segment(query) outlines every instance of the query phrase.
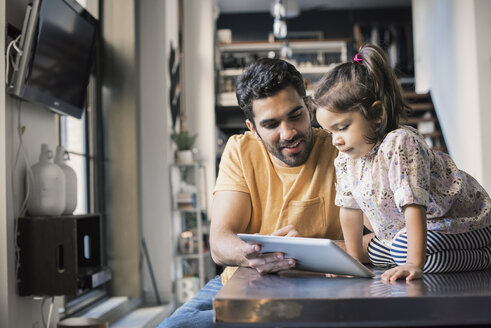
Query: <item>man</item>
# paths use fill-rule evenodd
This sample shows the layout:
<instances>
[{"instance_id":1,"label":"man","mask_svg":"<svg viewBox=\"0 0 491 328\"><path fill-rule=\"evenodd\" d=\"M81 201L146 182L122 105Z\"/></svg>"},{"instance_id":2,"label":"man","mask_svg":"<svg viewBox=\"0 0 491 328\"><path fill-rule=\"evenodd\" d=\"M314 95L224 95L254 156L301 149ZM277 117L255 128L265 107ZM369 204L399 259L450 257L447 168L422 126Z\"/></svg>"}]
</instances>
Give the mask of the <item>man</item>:
<instances>
[{"instance_id":1,"label":"man","mask_svg":"<svg viewBox=\"0 0 491 328\"><path fill-rule=\"evenodd\" d=\"M250 131L230 138L221 159L219 172L214 191L210 237L211 254L216 264L228 266L221 276L212 280L191 300L176 311L170 318L166 319L160 327L213 327L212 299L233 273L237 266L245 266L254 268L261 273L277 272L295 267L295 260L284 258L282 253L261 254L260 246L245 243L236 236L239 232L308 237L320 237L339 240L342 236L339 220L339 209L334 205L335 191L335 171L333 163L338 151L332 146L330 135L320 129L313 129L311 123L313 116L312 103L306 95L302 76L292 65L282 60L264 58L253 63L239 78L237 86L237 99L246 116L246 124Z\"/></svg>"}]
</instances>

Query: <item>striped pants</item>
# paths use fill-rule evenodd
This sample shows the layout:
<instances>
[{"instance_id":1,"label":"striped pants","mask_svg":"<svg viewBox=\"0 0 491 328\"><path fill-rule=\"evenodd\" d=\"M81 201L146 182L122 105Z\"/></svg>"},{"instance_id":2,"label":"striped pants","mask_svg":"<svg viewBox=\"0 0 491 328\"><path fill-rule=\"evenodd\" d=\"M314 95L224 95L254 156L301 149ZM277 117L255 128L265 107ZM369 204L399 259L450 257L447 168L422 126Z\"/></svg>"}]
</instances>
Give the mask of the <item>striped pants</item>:
<instances>
[{"instance_id":1,"label":"striped pants","mask_svg":"<svg viewBox=\"0 0 491 328\"><path fill-rule=\"evenodd\" d=\"M491 267L491 226L482 229L458 234L446 234L433 231L427 231L427 245L426 258L423 270L426 273L435 273L465 271L484 270ZM405 264L407 255L407 233L397 234L392 243L390 248L381 243L377 237L374 237L368 246L368 255L373 265L383 267L391 267Z\"/></svg>"}]
</instances>

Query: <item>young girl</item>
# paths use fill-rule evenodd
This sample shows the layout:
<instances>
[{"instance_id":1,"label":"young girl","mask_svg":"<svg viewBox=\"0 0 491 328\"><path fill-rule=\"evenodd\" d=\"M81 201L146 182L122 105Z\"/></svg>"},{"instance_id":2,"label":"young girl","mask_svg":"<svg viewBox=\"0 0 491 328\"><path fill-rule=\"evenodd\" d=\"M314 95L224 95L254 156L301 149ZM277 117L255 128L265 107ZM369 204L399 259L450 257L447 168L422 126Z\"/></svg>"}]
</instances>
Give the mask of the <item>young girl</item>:
<instances>
[{"instance_id":1,"label":"young girl","mask_svg":"<svg viewBox=\"0 0 491 328\"><path fill-rule=\"evenodd\" d=\"M480 270L489 268L491 264L491 200L486 192L472 176L458 169L447 154L432 151L425 142L424 137L411 127L398 125L400 118L405 116L409 108L402 98L400 86L383 50L376 45L364 45L352 62L340 64L322 78L314 95L317 122L332 135L332 143L340 151L335 163L337 177L336 204L341 207L340 216L347 252L360 260L362 249L362 236L364 216L368 221L375 235L368 247L368 255L373 265L393 267L382 274L382 280L393 281L404 278L408 281L422 277L423 273Z\"/></svg>"}]
</instances>

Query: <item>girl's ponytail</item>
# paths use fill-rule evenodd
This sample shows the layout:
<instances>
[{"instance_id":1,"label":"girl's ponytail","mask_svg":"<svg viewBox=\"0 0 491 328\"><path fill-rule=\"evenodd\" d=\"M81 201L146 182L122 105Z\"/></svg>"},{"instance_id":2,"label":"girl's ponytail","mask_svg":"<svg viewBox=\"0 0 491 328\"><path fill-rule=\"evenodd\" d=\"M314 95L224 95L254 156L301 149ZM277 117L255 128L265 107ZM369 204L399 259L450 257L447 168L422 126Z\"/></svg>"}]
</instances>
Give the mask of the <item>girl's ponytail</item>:
<instances>
[{"instance_id":1,"label":"girl's ponytail","mask_svg":"<svg viewBox=\"0 0 491 328\"><path fill-rule=\"evenodd\" d=\"M389 60L385 52L378 46L371 44L367 44L360 47L358 54L355 57L361 58L361 62L354 62L354 64L362 64L367 70L367 84L372 86L376 99L380 101L381 113L378 132L379 138L383 138L387 133L399 127L399 121L401 117L405 119L410 108L403 99L402 90L397 77L394 71L390 65Z\"/></svg>"}]
</instances>

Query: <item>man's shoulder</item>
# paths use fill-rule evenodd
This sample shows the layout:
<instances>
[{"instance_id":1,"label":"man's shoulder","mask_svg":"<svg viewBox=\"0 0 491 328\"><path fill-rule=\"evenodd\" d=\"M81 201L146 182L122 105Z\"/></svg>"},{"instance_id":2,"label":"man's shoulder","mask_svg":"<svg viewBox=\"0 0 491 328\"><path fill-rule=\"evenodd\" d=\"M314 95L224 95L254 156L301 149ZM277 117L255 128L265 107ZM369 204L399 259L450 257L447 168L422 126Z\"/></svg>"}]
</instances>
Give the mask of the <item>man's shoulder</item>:
<instances>
[{"instance_id":1,"label":"man's shoulder","mask_svg":"<svg viewBox=\"0 0 491 328\"><path fill-rule=\"evenodd\" d=\"M229 137L228 142L230 143L234 143L241 144L248 143L256 139L253 134L249 131L247 131L241 134L236 134Z\"/></svg>"},{"instance_id":2,"label":"man's shoulder","mask_svg":"<svg viewBox=\"0 0 491 328\"><path fill-rule=\"evenodd\" d=\"M249 131L247 131L242 134L238 134L230 136L228 140L227 145L229 147L235 148L240 152L241 152L252 149L257 149L261 144L254 135Z\"/></svg>"},{"instance_id":3,"label":"man's shoulder","mask_svg":"<svg viewBox=\"0 0 491 328\"><path fill-rule=\"evenodd\" d=\"M263 156L264 153L262 147L262 143L249 131L244 132L246 133L241 134L233 135L229 137L224 153L225 156L233 158L240 161L248 160L253 158L257 158L257 156Z\"/></svg>"}]
</instances>

